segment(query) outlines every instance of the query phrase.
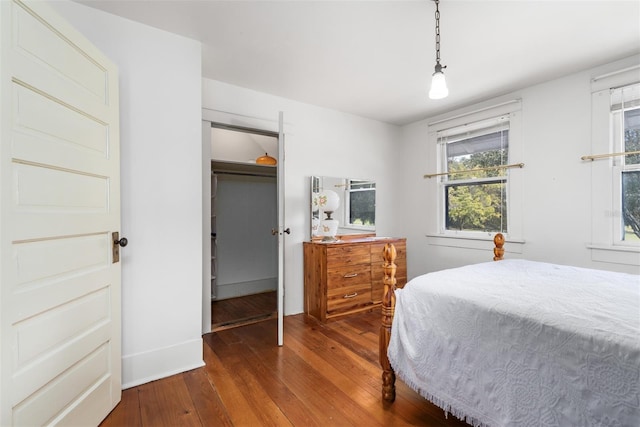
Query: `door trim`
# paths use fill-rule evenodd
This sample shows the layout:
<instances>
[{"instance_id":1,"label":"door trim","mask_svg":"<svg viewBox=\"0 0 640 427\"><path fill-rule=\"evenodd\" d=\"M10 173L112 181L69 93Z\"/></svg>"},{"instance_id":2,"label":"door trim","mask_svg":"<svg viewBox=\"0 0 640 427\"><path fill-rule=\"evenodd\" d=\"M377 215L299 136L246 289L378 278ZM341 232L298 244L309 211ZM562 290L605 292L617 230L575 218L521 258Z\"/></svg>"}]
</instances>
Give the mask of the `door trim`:
<instances>
[{"instance_id":1,"label":"door trim","mask_svg":"<svg viewBox=\"0 0 640 427\"><path fill-rule=\"evenodd\" d=\"M202 170L203 194L203 271L202 284L203 288L202 321L202 334L211 333L211 315L210 260L211 256L210 239L211 228L210 224L211 208L210 194L211 190L210 176L211 150L210 128L213 126L223 128L243 131L277 137L278 141L279 157L285 153L280 153L281 135L286 138L287 134L291 133L292 125L282 121L282 131L280 127L280 117L269 119L241 115L207 108L202 108L203 148ZM284 304L279 303L279 316L284 316ZM284 218L285 203L283 199L282 211L278 216ZM284 292L278 292L278 301L284 300ZM280 235L284 228L283 224L278 224ZM280 173L281 162L279 158L278 169L278 173ZM282 339L278 338L278 344L282 346ZM280 188L278 188L278 197L280 197ZM285 272L283 269L282 278L284 279ZM279 241L282 236L278 235Z\"/></svg>"}]
</instances>

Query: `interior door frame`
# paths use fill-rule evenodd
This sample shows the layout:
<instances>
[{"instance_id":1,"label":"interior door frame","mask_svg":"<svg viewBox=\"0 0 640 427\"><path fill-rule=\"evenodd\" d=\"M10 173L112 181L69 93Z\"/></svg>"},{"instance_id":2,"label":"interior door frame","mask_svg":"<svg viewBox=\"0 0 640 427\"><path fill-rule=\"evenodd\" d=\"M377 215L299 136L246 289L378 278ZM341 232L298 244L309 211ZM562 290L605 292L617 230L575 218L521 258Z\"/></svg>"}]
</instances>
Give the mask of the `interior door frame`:
<instances>
[{"instance_id":1,"label":"interior door frame","mask_svg":"<svg viewBox=\"0 0 640 427\"><path fill-rule=\"evenodd\" d=\"M278 182L277 186L278 222L278 288L277 296L278 308L277 343L280 347L283 343L284 291L284 230L285 214L284 191L284 140L286 132L282 111L273 120L243 116L211 109L203 108L202 129L203 145L202 149L203 201L203 279L202 334L211 333L211 274L210 270L211 248L210 241L211 227L210 223L211 209L211 171L211 134L210 130L212 126L267 135L278 138Z\"/></svg>"}]
</instances>

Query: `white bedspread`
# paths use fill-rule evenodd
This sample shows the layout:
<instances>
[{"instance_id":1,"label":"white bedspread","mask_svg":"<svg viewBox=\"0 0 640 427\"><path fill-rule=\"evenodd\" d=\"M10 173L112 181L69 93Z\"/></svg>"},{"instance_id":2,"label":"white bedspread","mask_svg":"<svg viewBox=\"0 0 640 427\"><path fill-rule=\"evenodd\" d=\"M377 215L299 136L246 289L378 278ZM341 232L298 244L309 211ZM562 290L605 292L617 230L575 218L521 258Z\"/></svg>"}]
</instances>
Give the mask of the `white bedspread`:
<instances>
[{"instance_id":1,"label":"white bedspread","mask_svg":"<svg viewBox=\"0 0 640 427\"><path fill-rule=\"evenodd\" d=\"M414 279L397 292L397 302L388 354L390 362L399 378L435 404L474 425L509 426L640 426L640 276L518 260L503 260L432 273Z\"/></svg>"}]
</instances>

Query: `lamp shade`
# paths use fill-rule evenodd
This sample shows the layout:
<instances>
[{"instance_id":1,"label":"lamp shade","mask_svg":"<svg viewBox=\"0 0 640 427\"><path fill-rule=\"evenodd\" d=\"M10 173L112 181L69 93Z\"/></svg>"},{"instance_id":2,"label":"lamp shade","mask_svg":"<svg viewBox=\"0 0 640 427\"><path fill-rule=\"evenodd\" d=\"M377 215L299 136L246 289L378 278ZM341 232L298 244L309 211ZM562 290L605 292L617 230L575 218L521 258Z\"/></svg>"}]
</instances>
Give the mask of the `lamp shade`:
<instances>
[{"instance_id":1,"label":"lamp shade","mask_svg":"<svg viewBox=\"0 0 640 427\"><path fill-rule=\"evenodd\" d=\"M326 212L333 212L338 209L340 201L338 194L334 191L330 190L325 190L320 192L318 196L318 204L319 208Z\"/></svg>"},{"instance_id":2,"label":"lamp shade","mask_svg":"<svg viewBox=\"0 0 640 427\"><path fill-rule=\"evenodd\" d=\"M432 77L431 87L429 93L429 98L434 99L440 99L445 98L448 94L448 90L444 74L440 71L436 71Z\"/></svg>"}]
</instances>

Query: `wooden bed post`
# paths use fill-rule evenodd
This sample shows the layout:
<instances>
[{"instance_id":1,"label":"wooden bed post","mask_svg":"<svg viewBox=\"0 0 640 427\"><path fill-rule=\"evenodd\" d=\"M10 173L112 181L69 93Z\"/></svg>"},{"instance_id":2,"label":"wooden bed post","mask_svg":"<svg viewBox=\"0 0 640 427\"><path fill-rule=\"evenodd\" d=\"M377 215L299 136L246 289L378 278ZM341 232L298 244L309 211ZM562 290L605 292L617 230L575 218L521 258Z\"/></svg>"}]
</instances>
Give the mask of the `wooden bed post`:
<instances>
[{"instance_id":1,"label":"wooden bed post","mask_svg":"<svg viewBox=\"0 0 640 427\"><path fill-rule=\"evenodd\" d=\"M384 287L382 301L382 324L380 328L379 339L379 359L383 370L382 377L383 384L382 391L382 398L384 402L393 402L396 396L395 383L395 374L388 359L387 352L390 340L392 324L395 312L395 306L396 302L395 291L397 282L395 276L397 267L395 261L397 254L395 246L389 243L384 246L383 253L384 264L383 265L384 277L383 281ZM502 233L497 233L494 237L494 261L498 261L503 260L505 239Z\"/></svg>"},{"instance_id":2,"label":"wooden bed post","mask_svg":"<svg viewBox=\"0 0 640 427\"><path fill-rule=\"evenodd\" d=\"M505 241L504 237L502 233L497 233L494 237L494 256L493 260L496 261L502 260L504 255L504 250L503 246L505 242Z\"/></svg>"},{"instance_id":3,"label":"wooden bed post","mask_svg":"<svg viewBox=\"0 0 640 427\"><path fill-rule=\"evenodd\" d=\"M390 339L392 323L394 315L396 298L395 296L396 280L395 276L397 267L395 261L397 254L394 244L385 244L383 251L383 256L384 262L383 266L384 276L383 282L384 286L382 301L382 323L379 336L379 357L381 366L383 370L382 377L383 384L382 391L382 399L386 402L394 402L396 393L395 386L395 374L388 359L387 350Z\"/></svg>"}]
</instances>

